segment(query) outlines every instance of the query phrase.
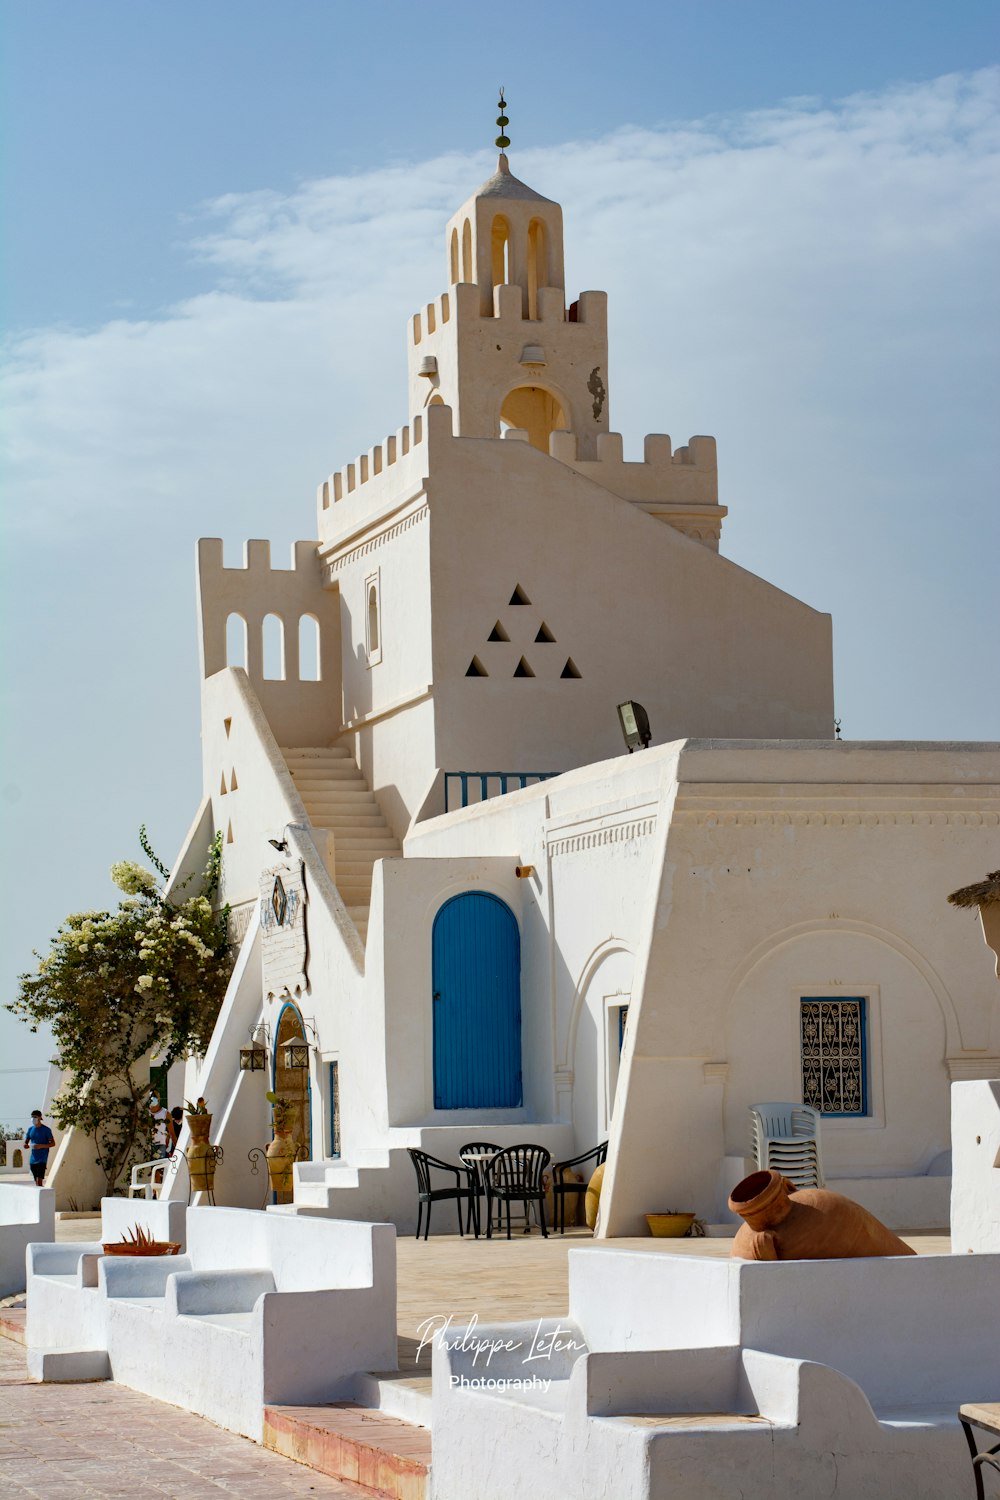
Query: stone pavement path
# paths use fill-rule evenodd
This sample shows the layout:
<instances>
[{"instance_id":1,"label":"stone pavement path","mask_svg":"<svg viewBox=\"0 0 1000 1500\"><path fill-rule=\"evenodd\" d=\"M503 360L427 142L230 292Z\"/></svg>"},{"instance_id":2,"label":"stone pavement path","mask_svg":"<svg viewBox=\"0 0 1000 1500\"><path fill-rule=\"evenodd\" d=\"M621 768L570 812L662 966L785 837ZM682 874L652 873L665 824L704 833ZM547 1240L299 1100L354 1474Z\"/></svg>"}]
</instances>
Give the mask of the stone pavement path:
<instances>
[{"instance_id":1,"label":"stone pavement path","mask_svg":"<svg viewBox=\"0 0 1000 1500\"><path fill-rule=\"evenodd\" d=\"M109 1382L41 1385L27 1382L24 1348L8 1339L0 1338L0 1497L4 1500L157 1500L288 1500L292 1497L359 1497L366 1493L353 1484L328 1478L219 1428L202 1419Z\"/></svg>"}]
</instances>

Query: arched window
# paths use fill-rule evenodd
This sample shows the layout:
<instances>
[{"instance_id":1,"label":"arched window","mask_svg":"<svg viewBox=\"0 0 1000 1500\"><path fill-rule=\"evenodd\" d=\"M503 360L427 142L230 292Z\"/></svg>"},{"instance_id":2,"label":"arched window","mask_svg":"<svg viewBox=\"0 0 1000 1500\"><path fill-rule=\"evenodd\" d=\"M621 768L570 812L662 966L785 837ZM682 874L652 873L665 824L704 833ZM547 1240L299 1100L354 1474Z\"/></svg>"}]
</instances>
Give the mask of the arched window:
<instances>
[{"instance_id":1,"label":"arched window","mask_svg":"<svg viewBox=\"0 0 1000 1500\"><path fill-rule=\"evenodd\" d=\"M476 280L473 270L472 243L472 235L470 219L466 219L463 224L462 243L462 280L468 284Z\"/></svg>"},{"instance_id":2,"label":"arched window","mask_svg":"<svg viewBox=\"0 0 1000 1500\"><path fill-rule=\"evenodd\" d=\"M319 622L314 616L306 614L299 619L299 679L305 681L319 681L321 677L320 642Z\"/></svg>"},{"instance_id":3,"label":"arched window","mask_svg":"<svg viewBox=\"0 0 1000 1500\"><path fill-rule=\"evenodd\" d=\"M381 602L380 573L377 569L365 579L365 609L364 618L368 665L373 666L382 660Z\"/></svg>"},{"instance_id":4,"label":"arched window","mask_svg":"<svg viewBox=\"0 0 1000 1500\"><path fill-rule=\"evenodd\" d=\"M273 614L264 617L262 632L263 660L263 676L265 680L281 680L285 679L284 638L283 623L279 617Z\"/></svg>"},{"instance_id":5,"label":"arched window","mask_svg":"<svg viewBox=\"0 0 1000 1500\"><path fill-rule=\"evenodd\" d=\"M226 626L226 665L232 667L247 668L247 629L246 622L241 615L234 613L229 615Z\"/></svg>"},{"instance_id":6,"label":"arched window","mask_svg":"<svg viewBox=\"0 0 1000 1500\"><path fill-rule=\"evenodd\" d=\"M451 284L456 284L459 280L459 245L457 229L453 229L450 241L450 278Z\"/></svg>"},{"instance_id":7,"label":"arched window","mask_svg":"<svg viewBox=\"0 0 1000 1500\"><path fill-rule=\"evenodd\" d=\"M510 229L506 219L499 215L494 218L491 235L492 277L493 286L507 284L509 280L510 264L509 260L510 240Z\"/></svg>"},{"instance_id":8,"label":"arched window","mask_svg":"<svg viewBox=\"0 0 1000 1500\"><path fill-rule=\"evenodd\" d=\"M530 319L538 319L538 287L548 285L547 242L545 227L542 221L536 219L531 221L528 232L528 315Z\"/></svg>"}]
</instances>

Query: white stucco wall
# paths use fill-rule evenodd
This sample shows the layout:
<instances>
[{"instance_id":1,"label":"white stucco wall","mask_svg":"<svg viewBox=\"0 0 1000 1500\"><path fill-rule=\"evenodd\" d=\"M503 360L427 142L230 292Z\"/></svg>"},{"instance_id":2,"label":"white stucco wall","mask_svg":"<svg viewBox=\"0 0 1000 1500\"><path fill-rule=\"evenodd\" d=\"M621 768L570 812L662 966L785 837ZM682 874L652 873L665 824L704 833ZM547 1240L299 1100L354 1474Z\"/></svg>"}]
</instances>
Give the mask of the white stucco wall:
<instances>
[{"instance_id":1,"label":"white stucco wall","mask_svg":"<svg viewBox=\"0 0 1000 1500\"><path fill-rule=\"evenodd\" d=\"M1000 1252L1000 1079L955 1083L951 1090L951 1125L953 1160L951 1211L952 1252L956 1254Z\"/></svg>"}]
</instances>

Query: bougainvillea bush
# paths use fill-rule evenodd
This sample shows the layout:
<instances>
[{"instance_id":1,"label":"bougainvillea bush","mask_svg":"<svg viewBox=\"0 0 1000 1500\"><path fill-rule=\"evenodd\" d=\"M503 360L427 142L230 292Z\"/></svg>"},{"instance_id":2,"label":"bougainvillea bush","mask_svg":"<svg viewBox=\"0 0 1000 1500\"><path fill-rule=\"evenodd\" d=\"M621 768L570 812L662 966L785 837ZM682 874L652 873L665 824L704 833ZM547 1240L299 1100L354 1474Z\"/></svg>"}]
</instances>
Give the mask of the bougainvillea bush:
<instances>
[{"instance_id":1,"label":"bougainvillea bush","mask_svg":"<svg viewBox=\"0 0 1000 1500\"><path fill-rule=\"evenodd\" d=\"M182 1057L205 1052L224 996L232 964L227 935L229 908L214 906L221 866L221 834L216 835L196 894L185 893L195 877L189 877L167 895L169 873L150 847L143 827L139 842L156 873L130 860L113 865L110 875L124 896L116 911L78 912L67 917L34 970L20 976L18 997L6 1008L36 1031L43 1022L52 1028L63 1082L51 1111L61 1128L76 1127L93 1139L110 1195L134 1163L149 1157L152 1137L149 1074L151 1056L168 1066Z\"/></svg>"}]
</instances>

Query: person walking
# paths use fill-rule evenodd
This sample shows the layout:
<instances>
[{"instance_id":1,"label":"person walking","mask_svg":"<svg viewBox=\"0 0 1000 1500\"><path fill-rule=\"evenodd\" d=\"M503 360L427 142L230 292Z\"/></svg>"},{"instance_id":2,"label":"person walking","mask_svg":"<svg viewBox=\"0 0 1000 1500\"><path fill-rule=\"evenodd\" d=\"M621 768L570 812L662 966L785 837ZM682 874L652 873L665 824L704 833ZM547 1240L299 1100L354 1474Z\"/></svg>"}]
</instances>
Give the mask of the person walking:
<instances>
[{"instance_id":1,"label":"person walking","mask_svg":"<svg viewBox=\"0 0 1000 1500\"><path fill-rule=\"evenodd\" d=\"M55 1146L55 1138L50 1128L44 1122L41 1110L34 1110L31 1117L32 1122L25 1134L24 1149L30 1149L29 1166L37 1188L41 1188L44 1184L50 1149Z\"/></svg>"}]
</instances>

